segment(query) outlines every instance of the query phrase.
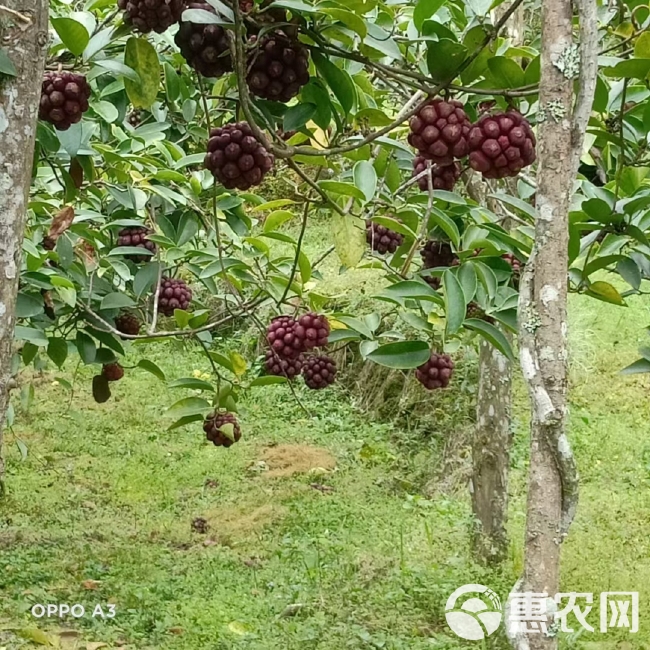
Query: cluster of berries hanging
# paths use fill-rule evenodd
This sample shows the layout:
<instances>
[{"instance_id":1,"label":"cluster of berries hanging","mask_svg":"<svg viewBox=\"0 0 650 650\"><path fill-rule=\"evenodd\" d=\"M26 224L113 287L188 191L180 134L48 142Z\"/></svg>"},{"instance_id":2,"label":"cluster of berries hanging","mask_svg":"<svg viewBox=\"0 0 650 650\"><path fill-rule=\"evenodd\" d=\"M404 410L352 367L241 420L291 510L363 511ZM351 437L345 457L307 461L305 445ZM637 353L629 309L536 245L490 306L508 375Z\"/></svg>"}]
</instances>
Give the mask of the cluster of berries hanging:
<instances>
[{"instance_id":1,"label":"cluster of berries hanging","mask_svg":"<svg viewBox=\"0 0 650 650\"><path fill-rule=\"evenodd\" d=\"M450 356L445 354L439 354L432 351L429 360L417 368L416 373L417 380L428 390L434 390L447 387L452 376L454 367L454 363Z\"/></svg>"},{"instance_id":2,"label":"cluster of berries hanging","mask_svg":"<svg viewBox=\"0 0 650 650\"><path fill-rule=\"evenodd\" d=\"M517 175L522 169L535 161L535 137L528 121L515 109L491 114L487 113L472 125L461 103L455 100L446 100L435 98L426 103L410 120L410 133L407 141L419 152L413 162L413 175L417 176L426 170L428 161L431 165L431 172L433 189L451 190L460 176L461 170L457 161L468 156L470 167L487 178L501 178ZM418 186L424 191L428 189L429 182L426 174L418 179Z\"/></svg>"},{"instance_id":3,"label":"cluster of berries hanging","mask_svg":"<svg viewBox=\"0 0 650 650\"><path fill-rule=\"evenodd\" d=\"M366 240L373 250L380 254L394 253L404 240L404 236L400 233L394 231L381 224L368 220L366 223Z\"/></svg>"},{"instance_id":4,"label":"cluster of berries hanging","mask_svg":"<svg viewBox=\"0 0 650 650\"><path fill-rule=\"evenodd\" d=\"M303 375L306 385L313 389L323 389L334 382L337 370L335 361L331 357L324 355L305 355L310 351L327 345L330 331L330 327L326 317L315 313L308 313L296 318L284 315L274 318L268 326L266 336L269 347L265 357L265 366L268 374L284 376L291 380L299 374Z\"/></svg>"},{"instance_id":5,"label":"cluster of berries hanging","mask_svg":"<svg viewBox=\"0 0 650 650\"><path fill-rule=\"evenodd\" d=\"M203 429L206 435L207 440L211 442L216 446L222 446L226 448L239 441L241 437L241 429L237 419L233 413L222 411L215 411L206 417L203 424Z\"/></svg>"},{"instance_id":6,"label":"cluster of berries hanging","mask_svg":"<svg viewBox=\"0 0 650 650\"><path fill-rule=\"evenodd\" d=\"M423 263L423 269L430 269L434 268L455 266L459 264L459 259L455 252L453 251L449 242L436 240L428 240L420 251L420 255ZM433 288L437 290L441 285L441 278L429 275L423 275L423 279Z\"/></svg>"},{"instance_id":7,"label":"cluster of berries hanging","mask_svg":"<svg viewBox=\"0 0 650 650\"><path fill-rule=\"evenodd\" d=\"M152 232L149 228L142 226L133 226L121 229L118 234L118 239L117 243L118 247L133 247L142 248L148 251L152 254L155 254L157 250L157 245L146 237ZM130 254L124 256L135 263L141 263L150 259L151 255L146 255Z\"/></svg>"},{"instance_id":8,"label":"cluster of berries hanging","mask_svg":"<svg viewBox=\"0 0 650 650\"><path fill-rule=\"evenodd\" d=\"M84 112L88 110L91 90L86 80L85 76L69 72L47 72L44 76L39 107L39 119L49 122L54 125L57 130L64 131L69 129L71 125L79 122Z\"/></svg>"}]
</instances>

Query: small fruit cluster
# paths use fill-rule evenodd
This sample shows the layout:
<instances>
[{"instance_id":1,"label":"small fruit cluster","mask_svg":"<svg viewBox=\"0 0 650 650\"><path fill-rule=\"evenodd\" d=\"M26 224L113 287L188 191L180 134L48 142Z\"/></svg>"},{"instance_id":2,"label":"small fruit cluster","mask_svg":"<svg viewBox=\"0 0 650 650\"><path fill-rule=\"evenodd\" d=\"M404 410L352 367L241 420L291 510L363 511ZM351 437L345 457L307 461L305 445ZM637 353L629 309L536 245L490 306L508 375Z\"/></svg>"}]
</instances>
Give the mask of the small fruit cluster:
<instances>
[{"instance_id":1,"label":"small fruit cluster","mask_svg":"<svg viewBox=\"0 0 650 650\"><path fill-rule=\"evenodd\" d=\"M366 240L373 250L380 254L395 253L398 247L403 243L404 239L403 235L390 229L385 226L369 220L366 220Z\"/></svg>"},{"instance_id":2,"label":"small fruit cluster","mask_svg":"<svg viewBox=\"0 0 650 650\"><path fill-rule=\"evenodd\" d=\"M219 127L211 130L207 151L204 161L206 168L210 170L215 178L227 189L247 190L254 185L259 185L265 176L272 168L274 164L274 157L255 136L249 124L245 122L238 122Z\"/></svg>"},{"instance_id":3,"label":"small fruit cluster","mask_svg":"<svg viewBox=\"0 0 650 650\"><path fill-rule=\"evenodd\" d=\"M312 389L322 389L334 382L337 370L335 361L327 355L305 355L309 351L327 345L330 331L330 327L326 317L312 312L303 315L296 319L286 315L275 317L268 326L266 338L270 347L265 356L265 366L269 374L283 376L290 380L302 373L306 385Z\"/></svg>"},{"instance_id":4,"label":"small fruit cluster","mask_svg":"<svg viewBox=\"0 0 650 650\"><path fill-rule=\"evenodd\" d=\"M417 368L416 373L417 380L428 390L434 390L447 387L452 376L454 368L454 363L450 356L446 354L439 354L435 352L431 352L429 360Z\"/></svg>"},{"instance_id":5,"label":"small fruit cluster","mask_svg":"<svg viewBox=\"0 0 650 650\"><path fill-rule=\"evenodd\" d=\"M228 448L241 439L241 429L235 414L223 411L215 411L206 417L203 424L203 429L206 435L207 440L211 442L216 446L221 446Z\"/></svg>"},{"instance_id":6,"label":"small fruit cluster","mask_svg":"<svg viewBox=\"0 0 650 650\"><path fill-rule=\"evenodd\" d=\"M132 226L124 228L119 231L117 245L120 247L136 247L144 249L154 255L157 250L157 245L146 237L152 232L149 228L142 226ZM135 263L141 263L147 261L151 256L146 254L142 255L133 254L129 254L124 256Z\"/></svg>"},{"instance_id":7,"label":"small fruit cluster","mask_svg":"<svg viewBox=\"0 0 650 650\"><path fill-rule=\"evenodd\" d=\"M459 259L455 252L453 251L449 242L436 240L428 240L420 251L420 255L423 263L423 269L429 269L455 266L459 264ZM440 277L436 277L429 275L423 275L423 279L433 288L437 290L441 285Z\"/></svg>"},{"instance_id":8,"label":"small fruit cluster","mask_svg":"<svg viewBox=\"0 0 650 650\"><path fill-rule=\"evenodd\" d=\"M535 136L529 123L519 112L513 109L492 114L486 113L473 125L469 119L462 104L458 101L435 98L423 105L410 121L409 143L419 152L413 162L413 174L418 177L419 188L426 191L429 186L428 174L424 173L429 162L431 170L432 189L451 190L458 179L461 171L457 161L469 155L469 166L482 174L484 178L501 178L517 175L522 169L535 161Z\"/></svg>"}]
</instances>

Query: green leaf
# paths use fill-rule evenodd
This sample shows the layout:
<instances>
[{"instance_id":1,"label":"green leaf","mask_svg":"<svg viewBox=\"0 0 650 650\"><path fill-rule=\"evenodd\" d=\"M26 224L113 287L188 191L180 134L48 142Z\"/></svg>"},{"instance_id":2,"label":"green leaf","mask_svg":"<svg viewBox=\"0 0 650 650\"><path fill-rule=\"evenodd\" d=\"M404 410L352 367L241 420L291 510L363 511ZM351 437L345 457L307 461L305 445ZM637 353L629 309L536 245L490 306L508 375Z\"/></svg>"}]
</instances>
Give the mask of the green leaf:
<instances>
[{"instance_id":1,"label":"green leaf","mask_svg":"<svg viewBox=\"0 0 650 650\"><path fill-rule=\"evenodd\" d=\"M500 86L504 88L516 88L525 85L523 68L512 59L502 56L497 56L489 59L487 63L490 72Z\"/></svg>"},{"instance_id":2,"label":"green leaf","mask_svg":"<svg viewBox=\"0 0 650 650\"><path fill-rule=\"evenodd\" d=\"M155 376L162 381L167 381L164 373L160 367L152 361L146 359L142 359L137 363L137 367L141 368Z\"/></svg>"},{"instance_id":3,"label":"green leaf","mask_svg":"<svg viewBox=\"0 0 650 650\"><path fill-rule=\"evenodd\" d=\"M391 217L383 216L374 216L372 221L384 226L389 229L401 234L412 239L416 238L417 234L405 224Z\"/></svg>"},{"instance_id":4,"label":"green leaf","mask_svg":"<svg viewBox=\"0 0 650 650\"><path fill-rule=\"evenodd\" d=\"M11 76L17 76L17 71L13 63L4 48L0 48L0 75Z\"/></svg>"},{"instance_id":5,"label":"green leaf","mask_svg":"<svg viewBox=\"0 0 650 650\"><path fill-rule=\"evenodd\" d=\"M132 80L136 84L140 84L140 78L137 72L127 65L116 60L112 59L103 59L95 62L96 65L118 75L122 75L126 79Z\"/></svg>"},{"instance_id":6,"label":"green leaf","mask_svg":"<svg viewBox=\"0 0 650 650\"><path fill-rule=\"evenodd\" d=\"M581 207L590 219L603 223L608 223L617 218L614 216L612 207L604 200L597 198L592 198L583 202Z\"/></svg>"},{"instance_id":7,"label":"green leaf","mask_svg":"<svg viewBox=\"0 0 650 650\"><path fill-rule=\"evenodd\" d=\"M358 161L353 168L353 175L355 186L360 189L364 196L366 201L370 201L374 198L377 186L377 174L372 164L368 161Z\"/></svg>"},{"instance_id":8,"label":"green leaf","mask_svg":"<svg viewBox=\"0 0 650 650\"><path fill-rule=\"evenodd\" d=\"M618 305L625 305L625 301L615 287L608 283L603 281L599 281L592 283L586 293L591 296L603 301L606 302Z\"/></svg>"},{"instance_id":9,"label":"green leaf","mask_svg":"<svg viewBox=\"0 0 650 650\"><path fill-rule=\"evenodd\" d=\"M211 406L207 400L199 397L188 397L179 400L169 407L167 411L167 415L178 419L190 416L204 415L211 410Z\"/></svg>"},{"instance_id":10,"label":"green leaf","mask_svg":"<svg viewBox=\"0 0 650 650\"><path fill-rule=\"evenodd\" d=\"M136 296L138 297L152 289L157 280L160 266L158 262L153 262L143 265L138 271L135 276L133 284L133 290Z\"/></svg>"},{"instance_id":11,"label":"green leaf","mask_svg":"<svg viewBox=\"0 0 650 650\"><path fill-rule=\"evenodd\" d=\"M118 119L119 115L118 109L111 103L107 101L101 101L93 102L91 106L94 111L108 123L113 123Z\"/></svg>"},{"instance_id":12,"label":"green leaf","mask_svg":"<svg viewBox=\"0 0 650 650\"><path fill-rule=\"evenodd\" d=\"M34 343L27 341L23 346L21 352L23 362L27 367L34 359L39 351L39 346ZM15 337L18 340L26 340L16 334ZM15 329L18 329L18 325ZM21 329L27 329L26 327Z\"/></svg>"},{"instance_id":13,"label":"green leaf","mask_svg":"<svg viewBox=\"0 0 650 650\"><path fill-rule=\"evenodd\" d=\"M335 64L318 52L312 52L312 58L317 69L324 79L338 100L343 110L345 117L349 114L353 106L356 94L354 84L349 74L336 66Z\"/></svg>"},{"instance_id":14,"label":"green leaf","mask_svg":"<svg viewBox=\"0 0 650 650\"><path fill-rule=\"evenodd\" d=\"M637 38L634 48L634 56L641 59L646 58L650 58L650 32L646 31Z\"/></svg>"},{"instance_id":15,"label":"green leaf","mask_svg":"<svg viewBox=\"0 0 650 650\"><path fill-rule=\"evenodd\" d=\"M356 318L347 316L337 316L336 320L343 323L353 330L357 332L363 336L368 339L374 338L372 332L364 322Z\"/></svg>"},{"instance_id":16,"label":"green leaf","mask_svg":"<svg viewBox=\"0 0 650 650\"><path fill-rule=\"evenodd\" d=\"M417 341L407 341L395 342L382 345L367 355L368 359L380 365L391 368L398 369L411 369L416 368L427 362L431 354L429 344L423 341L415 340Z\"/></svg>"},{"instance_id":17,"label":"green leaf","mask_svg":"<svg viewBox=\"0 0 650 650\"><path fill-rule=\"evenodd\" d=\"M170 425L170 426L166 429L170 431L181 427L191 423L202 421L204 420L204 414L197 414L185 416L180 418Z\"/></svg>"},{"instance_id":18,"label":"green leaf","mask_svg":"<svg viewBox=\"0 0 650 650\"><path fill-rule=\"evenodd\" d=\"M342 264L349 268L355 267L362 259L366 249L366 242L365 225L363 221L350 215L341 215L335 212L331 218L331 225L335 248L337 254Z\"/></svg>"},{"instance_id":19,"label":"green leaf","mask_svg":"<svg viewBox=\"0 0 650 650\"><path fill-rule=\"evenodd\" d=\"M317 9L311 5L306 3L301 0L276 0L269 5L271 7L280 7L288 9L294 11L298 12L313 13L317 12Z\"/></svg>"},{"instance_id":20,"label":"green leaf","mask_svg":"<svg viewBox=\"0 0 650 650\"><path fill-rule=\"evenodd\" d=\"M214 362L221 366L225 368L234 374L235 371L231 360L218 352L210 351L210 356Z\"/></svg>"},{"instance_id":21,"label":"green leaf","mask_svg":"<svg viewBox=\"0 0 650 650\"><path fill-rule=\"evenodd\" d=\"M48 357L60 368L62 367L68 355L68 345L66 340L62 338L54 337L49 339L47 350Z\"/></svg>"},{"instance_id":22,"label":"green leaf","mask_svg":"<svg viewBox=\"0 0 650 650\"><path fill-rule=\"evenodd\" d=\"M362 190L352 184L340 181L325 180L323 181L319 181L318 185L325 191L333 193L352 197L357 199L361 202L364 203L366 199Z\"/></svg>"},{"instance_id":23,"label":"green leaf","mask_svg":"<svg viewBox=\"0 0 650 650\"><path fill-rule=\"evenodd\" d=\"M76 337L76 346L82 361L86 364L92 364L95 360L97 351L95 341L88 335L78 330Z\"/></svg>"},{"instance_id":24,"label":"green leaf","mask_svg":"<svg viewBox=\"0 0 650 650\"><path fill-rule=\"evenodd\" d=\"M472 301L476 293L478 283L476 269L472 262L466 262L461 265L458 270L458 279L462 287L465 298L465 302L468 304Z\"/></svg>"},{"instance_id":25,"label":"green leaf","mask_svg":"<svg viewBox=\"0 0 650 650\"><path fill-rule=\"evenodd\" d=\"M293 200L289 199L277 199L272 201L266 202L256 206L249 211L253 213L269 210L273 210L290 205L297 203Z\"/></svg>"},{"instance_id":26,"label":"green leaf","mask_svg":"<svg viewBox=\"0 0 650 650\"><path fill-rule=\"evenodd\" d=\"M49 21L66 47L73 55L80 56L84 51L90 40L90 36L86 27L79 22L71 18L63 17L58 18L53 18Z\"/></svg>"},{"instance_id":27,"label":"green leaf","mask_svg":"<svg viewBox=\"0 0 650 650\"><path fill-rule=\"evenodd\" d=\"M650 360L644 359L640 359L626 367L621 370L619 374L633 374L646 373L650 372Z\"/></svg>"},{"instance_id":28,"label":"green leaf","mask_svg":"<svg viewBox=\"0 0 650 650\"><path fill-rule=\"evenodd\" d=\"M234 351L229 352L229 357L231 361L234 374L238 377L242 376L246 372L247 368L247 363L243 356L238 353Z\"/></svg>"},{"instance_id":29,"label":"green leaf","mask_svg":"<svg viewBox=\"0 0 650 650\"><path fill-rule=\"evenodd\" d=\"M367 28L363 19L354 13L343 9L329 8L319 8L319 13L331 16L335 20L342 22L347 27L358 34L362 39L366 37L367 33Z\"/></svg>"},{"instance_id":30,"label":"green leaf","mask_svg":"<svg viewBox=\"0 0 650 650\"><path fill-rule=\"evenodd\" d=\"M451 335L457 332L462 325L465 318L467 305L462 287L455 275L449 268L442 275L443 282L446 318L446 331L447 335Z\"/></svg>"},{"instance_id":31,"label":"green leaf","mask_svg":"<svg viewBox=\"0 0 650 650\"><path fill-rule=\"evenodd\" d=\"M455 77L459 68L464 61L467 55L467 48L463 45L449 39L442 39L438 41L429 41L427 45L427 63L430 75L436 84L450 81Z\"/></svg>"},{"instance_id":32,"label":"green leaf","mask_svg":"<svg viewBox=\"0 0 650 650\"><path fill-rule=\"evenodd\" d=\"M636 58L634 59L624 60L611 67L604 68L603 72L606 76L611 77L633 78L644 79L650 72L650 58Z\"/></svg>"},{"instance_id":33,"label":"green leaf","mask_svg":"<svg viewBox=\"0 0 650 650\"><path fill-rule=\"evenodd\" d=\"M135 302L126 294L119 292L114 292L104 297L100 305L100 310L116 309L134 306Z\"/></svg>"},{"instance_id":34,"label":"green leaf","mask_svg":"<svg viewBox=\"0 0 650 650\"><path fill-rule=\"evenodd\" d=\"M125 64L135 70L139 77L139 82L135 82L128 78L124 80L126 92L133 105L137 108L149 108L156 99L160 83L160 65L157 53L155 49L147 39L132 37L126 43L124 60Z\"/></svg>"},{"instance_id":35,"label":"green leaf","mask_svg":"<svg viewBox=\"0 0 650 650\"><path fill-rule=\"evenodd\" d=\"M468 319L463 323L466 328L476 331L501 352L505 356L510 360L514 360L514 353L510 344L502 332L495 326L481 319Z\"/></svg>"},{"instance_id":36,"label":"green leaf","mask_svg":"<svg viewBox=\"0 0 650 650\"><path fill-rule=\"evenodd\" d=\"M269 375L256 378L250 384L251 387L258 386L264 386L278 384L287 383L287 378L282 376L277 376Z\"/></svg>"},{"instance_id":37,"label":"green leaf","mask_svg":"<svg viewBox=\"0 0 650 650\"><path fill-rule=\"evenodd\" d=\"M233 24L231 20L227 20L215 13L204 9L185 9L182 14L182 21L197 24L232 26Z\"/></svg>"},{"instance_id":38,"label":"green leaf","mask_svg":"<svg viewBox=\"0 0 650 650\"><path fill-rule=\"evenodd\" d=\"M301 128L313 117L316 112L316 105L311 103L303 103L290 107L286 112L283 119L283 130L286 132L294 131Z\"/></svg>"},{"instance_id":39,"label":"green leaf","mask_svg":"<svg viewBox=\"0 0 650 650\"><path fill-rule=\"evenodd\" d=\"M639 290L642 279L641 272L636 262L631 258L626 258L619 261L616 268L617 271L622 278L636 290Z\"/></svg>"},{"instance_id":40,"label":"green leaf","mask_svg":"<svg viewBox=\"0 0 650 650\"><path fill-rule=\"evenodd\" d=\"M194 377L188 377L186 378L179 378L168 383L168 388L184 388L196 390L209 391L214 392L215 388L211 383Z\"/></svg>"},{"instance_id":41,"label":"green leaf","mask_svg":"<svg viewBox=\"0 0 650 650\"><path fill-rule=\"evenodd\" d=\"M287 210L277 210L268 215L264 222L263 232L267 233L275 230L284 223L294 217L293 213Z\"/></svg>"},{"instance_id":42,"label":"green leaf","mask_svg":"<svg viewBox=\"0 0 650 650\"><path fill-rule=\"evenodd\" d=\"M434 16L439 9L445 4L446 0L418 0L418 1L413 12L413 21L417 30L420 31L425 20Z\"/></svg>"},{"instance_id":43,"label":"green leaf","mask_svg":"<svg viewBox=\"0 0 650 650\"><path fill-rule=\"evenodd\" d=\"M109 383L107 378L102 373L93 377L92 384L92 391L93 397L97 403L104 403L110 398L111 394Z\"/></svg>"},{"instance_id":44,"label":"green leaf","mask_svg":"<svg viewBox=\"0 0 650 650\"><path fill-rule=\"evenodd\" d=\"M21 292L18 295L15 310L15 314L17 318L29 318L43 313L44 309L44 305L43 298L30 295Z\"/></svg>"}]
</instances>

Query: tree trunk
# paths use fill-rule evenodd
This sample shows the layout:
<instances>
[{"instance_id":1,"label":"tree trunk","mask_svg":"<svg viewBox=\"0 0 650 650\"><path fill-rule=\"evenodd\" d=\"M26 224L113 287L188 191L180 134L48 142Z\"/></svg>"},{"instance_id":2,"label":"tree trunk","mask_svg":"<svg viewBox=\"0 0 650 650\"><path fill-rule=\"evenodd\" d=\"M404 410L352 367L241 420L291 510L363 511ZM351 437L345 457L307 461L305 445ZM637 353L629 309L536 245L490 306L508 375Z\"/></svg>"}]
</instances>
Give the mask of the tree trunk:
<instances>
[{"instance_id":1,"label":"tree trunk","mask_svg":"<svg viewBox=\"0 0 650 650\"><path fill-rule=\"evenodd\" d=\"M509 360L488 342L481 340L479 347L479 383L477 397L477 420L472 443L473 474L472 479L472 506L477 522L473 537L474 555L479 561L490 564L502 562L506 558L508 549L507 519L508 503L508 486L511 440L511 418L510 413L511 397L512 367Z\"/></svg>"},{"instance_id":2,"label":"tree trunk","mask_svg":"<svg viewBox=\"0 0 650 650\"><path fill-rule=\"evenodd\" d=\"M479 562L490 564L500 563L507 557L509 540L507 531L508 495L511 437L511 418L510 414L512 377L512 365L508 359L492 346L481 340L479 351L479 374L475 426L472 443L472 459L473 463L471 485L472 506L476 524L473 534L473 554ZM491 188L474 173L467 184L470 196L480 204L485 205L494 213L503 216L501 225L508 230L509 224L500 203L487 197ZM510 18L505 28L505 33L515 45L523 43L524 25L524 8L521 4ZM511 3L506 1L494 10L494 21L499 21ZM507 187L509 192L516 195L516 182Z\"/></svg>"},{"instance_id":3,"label":"tree trunk","mask_svg":"<svg viewBox=\"0 0 650 650\"><path fill-rule=\"evenodd\" d=\"M538 156L539 160L536 199L537 216L534 247L521 279L519 307L520 362L531 400L531 444L523 582L518 590L549 595L540 601L549 627L552 623L553 597L559 590L560 546L567 533L577 507L578 481L575 463L565 432L567 405L567 309L568 209L583 143L583 136L593 100L597 38L595 29L595 5L592 0L579 0L576 4L580 12L580 54L573 42L573 10L571 0L546 0L542 5L542 37ZM522 623L513 635L516 647L534 650L556 650L558 637L542 626ZM579 72L581 89L575 107L573 94L574 78Z\"/></svg>"},{"instance_id":4,"label":"tree trunk","mask_svg":"<svg viewBox=\"0 0 650 650\"><path fill-rule=\"evenodd\" d=\"M48 39L48 5L46 0L7 0L0 8L0 46L15 66L17 75L0 79L0 495L2 491L4 471L2 452L2 436L12 379L11 367L16 302L21 264L21 253L31 176L40 90Z\"/></svg>"}]
</instances>

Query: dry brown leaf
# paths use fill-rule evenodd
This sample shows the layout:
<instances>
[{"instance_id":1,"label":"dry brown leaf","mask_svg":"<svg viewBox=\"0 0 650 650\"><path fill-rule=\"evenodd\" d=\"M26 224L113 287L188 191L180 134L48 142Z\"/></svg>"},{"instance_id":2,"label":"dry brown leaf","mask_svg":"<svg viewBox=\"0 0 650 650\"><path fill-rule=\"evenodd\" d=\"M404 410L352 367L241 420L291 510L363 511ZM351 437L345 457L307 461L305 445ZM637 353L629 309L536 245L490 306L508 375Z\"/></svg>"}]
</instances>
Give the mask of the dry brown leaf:
<instances>
[{"instance_id":1,"label":"dry brown leaf","mask_svg":"<svg viewBox=\"0 0 650 650\"><path fill-rule=\"evenodd\" d=\"M94 580L90 579L86 580L81 583L83 588L87 590L97 590L101 584L101 581Z\"/></svg>"},{"instance_id":2,"label":"dry brown leaf","mask_svg":"<svg viewBox=\"0 0 650 650\"><path fill-rule=\"evenodd\" d=\"M170 634L178 635L182 635L185 631L184 628L178 626L167 629Z\"/></svg>"},{"instance_id":3,"label":"dry brown leaf","mask_svg":"<svg viewBox=\"0 0 650 650\"><path fill-rule=\"evenodd\" d=\"M69 228L73 221L75 215L74 210L71 206L66 206L55 215L49 230L48 236L55 240L65 232Z\"/></svg>"},{"instance_id":4,"label":"dry brown leaf","mask_svg":"<svg viewBox=\"0 0 650 650\"><path fill-rule=\"evenodd\" d=\"M109 647L107 643L101 642L88 642L86 645L86 650L100 650L101 648L105 648Z\"/></svg>"}]
</instances>

